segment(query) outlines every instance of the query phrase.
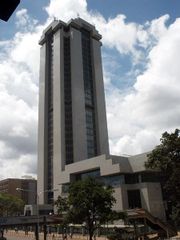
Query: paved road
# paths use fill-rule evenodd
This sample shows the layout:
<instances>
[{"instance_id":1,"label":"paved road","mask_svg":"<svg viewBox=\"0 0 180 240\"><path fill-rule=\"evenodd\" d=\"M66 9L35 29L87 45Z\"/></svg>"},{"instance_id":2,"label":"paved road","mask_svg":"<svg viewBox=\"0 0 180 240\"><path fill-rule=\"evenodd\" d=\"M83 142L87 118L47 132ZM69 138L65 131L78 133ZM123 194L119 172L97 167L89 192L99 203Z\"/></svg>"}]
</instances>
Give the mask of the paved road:
<instances>
[{"instance_id":1,"label":"paved road","mask_svg":"<svg viewBox=\"0 0 180 240\"><path fill-rule=\"evenodd\" d=\"M9 230L7 234L5 231L4 235L7 239L8 240L35 240L35 236L33 232L28 232L28 235L25 235L24 231L20 231L16 232L11 230ZM66 240L88 240L88 236L87 235L85 236L77 234L74 234L72 238L70 238L69 234ZM63 240L62 235L58 234L55 234L53 237L53 234L47 234L47 240ZM107 238L103 236L101 237L96 237L96 240L107 240ZM40 236L39 240L44 240L43 232L38 235Z\"/></svg>"},{"instance_id":2,"label":"paved road","mask_svg":"<svg viewBox=\"0 0 180 240\"><path fill-rule=\"evenodd\" d=\"M22 240L20 239L25 240L27 239L28 240L32 239L33 240L36 238L27 238L16 236L4 236L8 239L6 240Z\"/></svg>"},{"instance_id":3,"label":"paved road","mask_svg":"<svg viewBox=\"0 0 180 240\"><path fill-rule=\"evenodd\" d=\"M28 235L25 234L24 231L17 231L19 232L11 231L6 232L8 233L4 233L4 235L7 239L8 240L35 240L35 236L33 232L28 232ZM54 235L53 237L53 234L48 234L47 236L47 240L62 240L62 236L60 235ZM41 234L43 233L39 234L40 240L43 240L44 238L43 234Z\"/></svg>"}]
</instances>

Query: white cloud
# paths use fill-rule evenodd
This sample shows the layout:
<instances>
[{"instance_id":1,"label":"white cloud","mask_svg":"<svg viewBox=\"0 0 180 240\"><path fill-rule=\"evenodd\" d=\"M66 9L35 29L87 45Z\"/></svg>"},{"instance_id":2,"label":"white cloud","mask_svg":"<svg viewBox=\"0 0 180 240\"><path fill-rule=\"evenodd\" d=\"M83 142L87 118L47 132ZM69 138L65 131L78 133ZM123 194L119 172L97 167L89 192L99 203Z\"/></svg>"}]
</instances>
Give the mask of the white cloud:
<instances>
[{"instance_id":1,"label":"white cloud","mask_svg":"<svg viewBox=\"0 0 180 240\"><path fill-rule=\"evenodd\" d=\"M70 0L63 1L55 0L50 0L50 2L48 6L47 5L46 10L50 18L52 18L54 17L66 22L70 20L70 18L75 18L79 15L83 17L85 17L87 14L87 2L84 0L78 0L74 1Z\"/></svg>"},{"instance_id":2,"label":"white cloud","mask_svg":"<svg viewBox=\"0 0 180 240\"><path fill-rule=\"evenodd\" d=\"M112 19L108 19L108 21L102 21L100 22L94 15L94 20L95 24L100 31L103 36L102 40L105 46L113 48L115 48L120 52L118 53L125 54L130 53L137 54L137 52L135 48L135 44L136 46L138 40L141 41L140 35L141 36L140 32L144 33L143 32L143 30L137 24L133 23L127 23L125 22L126 18L124 15L119 15Z\"/></svg>"},{"instance_id":3,"label":"white cloud","mask_svg":"<svg viewBox=\"0 0 180 240\"><path fill-rule=\"evenodd\" d=\"M30 18L27 12L27 9L22 9L16 12L16 21L15 23L18 28L21 28L21 31L23 27L25 32L25 30L33 30L34 26L39 22L35 19Z\"/></svg>"},{"instance_id":4,"label":"white cloud","mask_svg":"<svg viewBox=\"0 0 180 240\"><path fill-rule=\"evenodd\" d=\"M21 155L20 157L16 158L14 156L13 160L12 158L8 158L6 157L3 162L3 160L0 161L1 165L1 169L3 169L3 171L1 171L0 180L9 177L17 177L19 178L27 174L33 177L36 177L36 171L37 171L36 167L37 159L36 155L26 154L28 155ZM5 148L5 150L9 150L7 149ZM0 145L1 147L1 143ZM3 147L5 147L4 145Z\"/></svg>"},{"instance_id":5,"label":"white cloud","mask_svg":"<svg viewBox=\"0 0 180 240\"><path fill-rule=\"evenodd\" d=\"M167 13L166 15L164 15L158 18L151 21L150 26L149 33L157 39L158 39L164 35L166 33L167 29L166 24L170 17Z\"/></svg>"},{"instance_id":6,"label":"white cloud","mask_svg":"<svg viewBox=\"0 0 180 240\"><path fill-rule=\"evenodd\" d=\"M16 13L16 19L17 17L16 25L19 27L26 26L29 20L29 17L27 13L27 9L22 9L17 12Z\"/></svg>"},{"instance_id":7,"label":"white cloud","mask_svg":"<svg viewBox=\"0 0 180 240\"><path fill-rule=\"evenodd\" d=\"M23 9L16 13L17 21L17 25L19 29L13 39L0 42L1 49L3 53L0 59L0 74L1 78L0 85L0 110L1 114L0 119L0 161L1 169L0 178L5 177L20 177L26 173L30 173L35 174L35 172L37 161L37 119L38 97L38 83L39 61L39 51L38 40L42 30L40 26L36 26L36 21L30 18L27 13L27 10Z\"/></svg>"},{"instance_id":8,"label":"white cloud","mask_svg":"<svg viewBox=\"0 0 180 240\"><path fill-rule=\"evenodd\" d=\"M131 155L144 152L144 151L148 151L152 148L153 148L155 143L158 143L159 139L155 134L148 129L148 130L143 129L139 129L133 136L133 134L129 134L127 130L127 136L126 134L124 135L116 141L112 140L110 140L110 146L113 153L117 155L121 153L122 154L126 154Z\"/></svg>"},{"instance_id":9,"label":"white cloud","mask_svg":"<svg viewBox=\"0 0 180 240\"><path fill-rule=\"evenodd\" d=\"M109 126L112 151L130 154L131 153L138 153L149 150L157 144L162 132L166 131L171 131L176 128L180 128L180 111L179 107L180 97L179 93L180 91L180 70L178 60L178 53L180 50L180 37L178 33L180 32L180 19L178 19L161 34L157 33L159 40L149 53L148 57L149 61L146 69L143 74L138 76L133 91L124 96L120 92L117 96L112 93L108 98L108 112L112 111L109 118ZM116 105L119 100L119 105L113 109L111 105ZM117 125L117 133L116 131L116 127Z\"/></svg>"},{"instance_id":10,"label":"white cloud","mask_svg":"<svg viewBox=\"0 0 180 240\"><path fill-rule=\"evenodd\" d=\"M92 24L96 26L96 27L103 36L102 43L109 48L115 48L122 54L127 54L131 53L136 60L137 60L141 57L140 52L136 50L135 46L139 43L142 47L145 44L147 37L146 31L143 30L142 26L135 23L126 23L126 17L122 14L117 15L115 18L109 18L107 21L99 12L91 12L93 11L88 12L87 8L87 4L86 0L81 0L75 1L69 0L63 1L55 0L51 0L49 6L45 8L47 12L51 18L56 17L54 18L60 19L64 21L68 21L72 18L76 18L78 16L86 20Z\"/></svg>"}]
</instances>

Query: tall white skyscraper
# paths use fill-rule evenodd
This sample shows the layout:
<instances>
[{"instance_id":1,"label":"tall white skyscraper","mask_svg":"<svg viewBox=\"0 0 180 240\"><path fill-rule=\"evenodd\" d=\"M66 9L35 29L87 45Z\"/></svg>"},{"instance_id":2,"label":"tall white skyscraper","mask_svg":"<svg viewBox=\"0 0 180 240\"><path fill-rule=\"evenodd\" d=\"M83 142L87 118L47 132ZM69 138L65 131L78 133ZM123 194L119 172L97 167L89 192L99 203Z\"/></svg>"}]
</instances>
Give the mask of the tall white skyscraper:
<instances>
[{"instance_id":1,"label":"tall white skyscraper","mask_svg":"<svg viewBox=\"0 0 180 240\"><path fill-rule=\"evenodd\" d=\"M130 208L144 208L152 214L161 219L165 219L164 203L159 176L156 171L146 169L144 164L147 160L147 153L131 156L113 156L109 154L107 126L101 56L101 36L94 26L79 18L70 21L67 24L61 21L53 21L45 30L40 41L41 47L39 109L39 126L38 149L38 187L39 199L41 204L51 204L59 195L66 196L69 186L71 182L91 176L114 188L114 195L116 199L116 203L113 208L117 210L122 210ZM51 188L60 190L55 192L50 192Z\"/></svg>"},{"instance_id":2,"label":"tall white skyscraper","mask_svg":"<svg viewBox=\"0 0 180 240\"><path fill-rule=\"evenodd\" d=\"M102 68L101 55L101 36L94 26L79 18L72 20L66 24L65 22L55 20L45 30L40 41L41 49L40 76L39 113L38 165L38 191L43 191L57 187L59 183L59 179L64 170L66 165L70 164L104 154L108 156L109 152L107 126ZM54 194L50 192L41 196L41 203L51 203Z\"/></svg>"}]
</instances>

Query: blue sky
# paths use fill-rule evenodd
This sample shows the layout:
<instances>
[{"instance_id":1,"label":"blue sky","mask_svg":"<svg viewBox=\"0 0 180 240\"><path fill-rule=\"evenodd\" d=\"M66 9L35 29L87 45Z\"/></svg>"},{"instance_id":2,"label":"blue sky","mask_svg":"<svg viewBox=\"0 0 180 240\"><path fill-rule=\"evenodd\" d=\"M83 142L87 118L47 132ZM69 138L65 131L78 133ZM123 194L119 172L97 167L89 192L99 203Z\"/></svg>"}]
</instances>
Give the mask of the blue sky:
<instances>
[{"instance_id":1,"label":"blue sky","mask_svg":"<svg viewBox=\"0 0 180 240\"><path fill-rule=\"evenodd\" d=\"M0 161L1 169L0 178L29 174L36 175L37 161L37 139L38 103L39 48L38 41L44 28L52 21L54 17L65 22L78 15L96 26L98 30L102 35L102 56L106 98L106 103L110 150L114 154L136 154L151 150L158 144L161 134L166 130L170 132L180 127L180 110L179 106L180 96L180 72L179 63L180 41L180 21L179 14L180 0L49 0L41 0L37 1L21 0L20 4L8 22L0 22L0 101Z\"/></svg>"},{"instance_id":2,"label":"blue sky","mask_svg":"<svg viewBox=\"0 0 180 240\"><path fill-rule=\"evenodd\" d=\"M110 0L112 1L106 0L89 0L88 2L88 6L89 10L93 10L101 12L106 18L113 17L120 13L125 14L127 17L128 21L134 21L139 23L143 23L159 17L163 15L168 13L169 14L174 18L178 17L179 15L180 2L177 0Z\"/></svg>"},{"instance_id":3,"label":"blue sky","mask_svg":"<svg viewBox=\"0 0 180 240\"><path fill-rule=\"evenodd\" d=\"M97 11L101 13L106 19L115 17L118 14L122 14L126 15L128 21L133 21L141 24L145 22L161 16L166 14L170 15L172 19L169 21L173 21L173 19L179 17L180 1L178 0L88 0L88 11ZM32 17L38 19L41 23L47 19L48 15L44 8L47 4L48 6L49 0L30 1L31 0L22 0L16 11L22 8L27 8L28 12ZM15 31L14 23L15 19L15 14L13 14L8 23L1 21L0 24L1 31L3 32L3 36L0 36L5 38L13 35Z\"/></svg>"}]
</instances>

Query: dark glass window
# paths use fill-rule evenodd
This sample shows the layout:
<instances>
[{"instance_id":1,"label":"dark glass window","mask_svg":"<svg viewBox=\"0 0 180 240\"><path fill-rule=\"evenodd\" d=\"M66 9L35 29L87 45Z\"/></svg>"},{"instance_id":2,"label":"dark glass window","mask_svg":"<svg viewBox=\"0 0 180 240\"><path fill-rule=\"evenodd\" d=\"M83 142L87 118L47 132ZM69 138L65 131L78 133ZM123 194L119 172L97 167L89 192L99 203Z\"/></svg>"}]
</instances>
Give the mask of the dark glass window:
<instances>
[{"instance_id":1,"label":"dark glass window","mask_svg":"<svg viewBox=\"0 0 180 240\"><path fill-rule=\"evenodd\" d=\"M54 194L55 193L51 192L46 193L48 194L48 203L51 204L53 203L54 195ZM52 187L51 188L52 190Z\"/></svg>"},{"instance_id":2,"label":"dark glass window","mask_svg":"<svg viewBox=\"0 0 180 240\"><path fill-rule=\"evenodd\" d=\"M97 178L101 177L100 176L100 170L98 169L91 171L78 174L77 176L76 174L76 180L82 180L88 177Z\"/></svg>"},{"instance_id":3,"label":"dark glass window","mask_svg":"<svg viewBox=\"0 0 180 240\"><path fill-rule=\"evenodd\" d=\"M140 190L138 189L136 190L129 190L127 191L128 199L129 208L133 209L134 208L141 208L142 206L141 201Z\"/></svg>"},{"instance_id":4,"label":"dark glass window","mask_svg":"<svg viewBox=\"0 0 180 240\"><path fill-rule=\"evenodd\" d=\"M104 184L108 186L117 187L125 183L124 176L125 175L116 175L112 176L102 177L102 180Z\"/></svg>"},{"instance_id":5,"label":"dark glass window","mask_svg":"<svg viewBox=\"0 0 180 240\"><path fill-rule=\"evenodd\" d=\"M65 150L66 160L66 164L69 164L73 162L73 136L72 117L72 102L71 83L71 64L70 45L70 37L64 37L64 96L65 116Z\"/></svg>"},{"instance_id":6,"label":"dark glass window","mask_svg":"<svg viewBox=\"0 0 180 240\"><path fill-rule=\"evenodd\" d=\"M86 111L86 131L87 141L87 145L88 157L91 158L89 157L93 157L95 156L97 152L96 143L96 131L95 126L94 111L91 109L87 108Z\"/></svg>"},{"instance_id":7,"label":"dark glass window","mask_svg":"<svg viewBox=\"0 0 180 240\"><path fill-rule=\"evenodd\" d=\"M125 174L125 184L132 184L139 183L139 174L134 174L136 173L132 174Z\"/></svg>"},{"instance_id":8,"label":"dark glass window","mask_svg":"<svg viewBox=\"0 0 180 240\"><path fill-rule=\"evenodd\" d=\"M53 172L53 36L50 36L48 40L47 48L47 52L48 72L47 86L48 104L48 108L47 127L47 132L48 138L47 145L48 143L47 152L47 156L48 160L47 169L48 174L47 183L47 187L48 189L52 189L53 187L53 176L52 178ZM53 201L53 195L52 193L50 194L51 193L47 194L48 199L48 203L51 204Z\"/></svg>"},{"instance_id":9,"label":"dark glass window","mask_svg":"<svg viewBox=\"0 0 180 240\"><path fill-rule=\"evenodd\" d=\"M86 120L86 127L87 143L87 147L88 159L97 155L97 148L96 131L94 102L93 83L92 67L91 50L90 32L83 29L81 30L82 34L82 48L83 68L84 89L85 91L85 100Z\"/></svg>"},{"instance_id":10,"label":"dark glass window","mask_svg":"<svg viewBox=\"0 0 180 240\"><path fill-rule=\"evenodd\" d=\"M161 182L161 175L158 171L157 173L155 172L145 172L141 173L141 182Z\"/></svg>"}]
</instances>

